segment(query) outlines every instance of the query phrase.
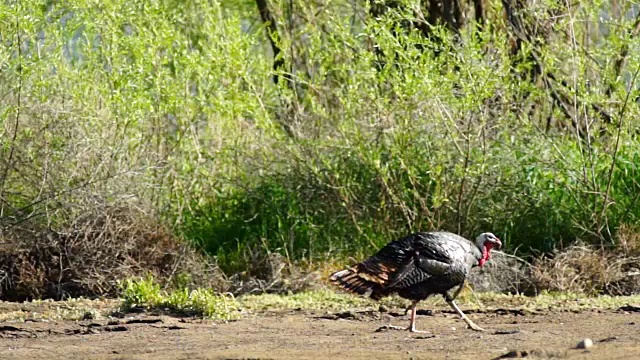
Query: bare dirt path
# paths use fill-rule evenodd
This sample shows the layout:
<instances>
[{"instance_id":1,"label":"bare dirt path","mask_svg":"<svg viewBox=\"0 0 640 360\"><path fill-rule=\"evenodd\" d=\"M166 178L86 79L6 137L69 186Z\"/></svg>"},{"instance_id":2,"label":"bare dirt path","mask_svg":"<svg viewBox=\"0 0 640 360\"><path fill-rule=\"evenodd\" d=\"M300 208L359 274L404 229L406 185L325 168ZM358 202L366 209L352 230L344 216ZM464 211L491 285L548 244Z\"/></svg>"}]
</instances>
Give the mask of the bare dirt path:
<instances>
[{"instance_id":1,"label":"bare dirt path","mask_svg":"<svg viewBox=\"0 0 640 360\"><path fill-rule=\"evenodd\" d=\"M248 316L240 320L226 323L159 316L142 315L116 320L93 320L46 322L0 322L0 359L279 359L494 359L513 351L519 351L518 357L537 358L640 359L640 312L619 311L541 312L532 315L507 311L470 314L472 318L487 329L487 333L479 333L466 329L463 323L452 314L443 312L418 317L418 328L429 330L430 334L412 334L402 331L374 331L383 324L405 325L408 319L404 316L373 312L328 314L321 312L292 311ZM572 349L584 337L592 338L595 344L589 351Z\"/></svg>"}]
</instances>

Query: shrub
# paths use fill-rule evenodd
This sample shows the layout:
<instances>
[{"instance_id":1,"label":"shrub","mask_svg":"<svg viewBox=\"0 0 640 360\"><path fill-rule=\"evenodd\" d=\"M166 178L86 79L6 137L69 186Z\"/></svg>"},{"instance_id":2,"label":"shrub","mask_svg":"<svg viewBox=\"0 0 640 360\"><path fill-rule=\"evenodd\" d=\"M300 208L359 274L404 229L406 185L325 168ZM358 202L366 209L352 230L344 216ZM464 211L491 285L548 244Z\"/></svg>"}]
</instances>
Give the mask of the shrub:
<instances>
[{"instance_id":1,"label":"shrub","mask_svg":"<svg viewBox=\"0 0 640 360\"><path fill-rule=\"evenodd\" d=\"M554 254L555 256L538 259L532 268L532 279L539 289L551 291L580 293L592 295L604 294L613 295L630 295L640 293L640 283L637 278L640 274L640 255L631 256L608 250L576 245Z\"/></svg>"},{"instance_id":2,"label":"shrub","mask_svg":"<svg viewBox=\"0 0 640 360\"><path fill-rule=\"evenodd\" d=\"M0 272L3 276L0 291L0 299L16 301L45 298L62 299L72 297L116 296L118 292L117 280L151 272L163 286L173 287L182 280L181 286L209 286L221 288L226 285L218 269L187 245L173 237L167 229L135 207L94 204L90 211L63 228L49 228L33 223L27 223L22 227L14 227L8 232L2 234L2 246L0 250ZM189 274L186 282L182 273Z\"/></svg>"}]
</instances>

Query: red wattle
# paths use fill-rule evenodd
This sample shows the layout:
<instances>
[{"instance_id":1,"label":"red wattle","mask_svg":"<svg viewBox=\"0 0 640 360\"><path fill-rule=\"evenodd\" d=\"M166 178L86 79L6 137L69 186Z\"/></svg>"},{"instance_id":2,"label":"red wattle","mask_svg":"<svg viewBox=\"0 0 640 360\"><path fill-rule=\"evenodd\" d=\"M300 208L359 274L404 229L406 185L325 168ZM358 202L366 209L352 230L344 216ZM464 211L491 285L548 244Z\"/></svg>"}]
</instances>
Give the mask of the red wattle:
<instances>
[{"instance_id":1,"label":"red wattle","mask_svg":"<svg viewBox=\"0 0 640 360\"><path fill-rule=\"evenodd\" d=\"M479 266L482 266L489 260L490 256L490 251L493 245L492 243L488 242L486 244L485 242L482 252L482 257L479 261Z\"/></svg>"}]
</instances>

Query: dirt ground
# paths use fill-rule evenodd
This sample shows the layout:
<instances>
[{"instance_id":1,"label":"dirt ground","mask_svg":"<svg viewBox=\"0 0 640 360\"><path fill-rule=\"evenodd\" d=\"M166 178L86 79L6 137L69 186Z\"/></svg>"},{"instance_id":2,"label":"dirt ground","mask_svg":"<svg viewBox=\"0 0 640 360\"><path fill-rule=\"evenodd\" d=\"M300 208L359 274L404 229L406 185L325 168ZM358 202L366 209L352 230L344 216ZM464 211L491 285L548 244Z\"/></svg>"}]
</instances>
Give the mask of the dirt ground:
<instances>
[{"instance_id":1,"label":"dirt ground","mask_svg":"<svg viewBox=\"0 0 640 360\"><path fill-rule=\"evenodd\" d=\"M291 311L246 316L239 320L225 323L188 318L179 318L163 315L135 314L116 319L68 321L42 321L0 322L0 358L5 359L361 359L491 359L511 357L541 358L640 359L640 308L630 307L629 309L571 312L544 311L531 314L515 310L499 310L471 313L470 317L488 331L481 333L471 331L451 312L438 310L434 312L422 311L417 320L418 328L431 331L427 334L414 334L399 330L374 331L385 324L406 325L409 317L398 311L325 312ZM576 343L585 338L591 338L595 345L588 350L575 349Z\"/></svg>"}]
</instances>

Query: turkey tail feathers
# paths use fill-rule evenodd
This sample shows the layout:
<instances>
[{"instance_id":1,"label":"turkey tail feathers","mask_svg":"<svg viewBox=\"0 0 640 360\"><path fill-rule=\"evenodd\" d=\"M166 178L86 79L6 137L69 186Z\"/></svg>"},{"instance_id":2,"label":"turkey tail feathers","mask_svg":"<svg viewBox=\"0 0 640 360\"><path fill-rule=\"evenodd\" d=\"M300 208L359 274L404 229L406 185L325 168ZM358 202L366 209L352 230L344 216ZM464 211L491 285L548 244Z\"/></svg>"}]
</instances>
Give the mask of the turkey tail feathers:
<instances>
[{"instance_id":1,"label":"turkey tail feathers","mask_svg":"<svg viewBox=\"0 0 640 360\"><path fill-rule=\"evenodd\" d=\"M376 284L372 281L368 281L360 275L365 275L363 274L359 274L356 268L349 268L351 269L342 270L335 273L330 277L331 282L332 282L341 288L347 291L365 296L367 297L371 295L373 291Z\"/></svg>"},{"instance_id":2,"label":"turkey tail feathers","mask_svg":"<svg viewBox=\"0 0 640 360\"><path fill-rule=\"evenodd\" d=\"M387 287L390 279L390 273L393 274L396 269L387 265L374 258L371 258L366 261L348 269L336 272L330 277L330 281L344 290L377 300L388 294L389 290Z\"/></svg>"}]
</instances>

